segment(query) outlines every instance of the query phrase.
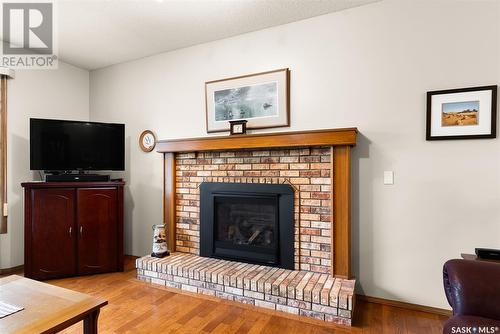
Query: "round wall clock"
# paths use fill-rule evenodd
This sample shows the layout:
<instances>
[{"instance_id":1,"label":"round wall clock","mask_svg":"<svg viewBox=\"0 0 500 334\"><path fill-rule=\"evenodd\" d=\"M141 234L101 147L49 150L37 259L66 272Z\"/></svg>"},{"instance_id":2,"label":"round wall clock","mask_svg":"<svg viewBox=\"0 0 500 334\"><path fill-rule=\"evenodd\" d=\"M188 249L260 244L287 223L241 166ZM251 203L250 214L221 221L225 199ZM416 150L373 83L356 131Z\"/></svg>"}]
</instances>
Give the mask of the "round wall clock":
<instances>
[{"instance_id":1,"label":"round wall clock","mask_svg":"<svg viewBox=\"0 0 500 334\"><path fill-rule=\"evenodd\" d=\"M146 130L141 133L139 140L139 144L141 149L145 152L150 152L155 148L156 144L156 137L154 133L150 130Z\"/></svg>"}]
</instances>

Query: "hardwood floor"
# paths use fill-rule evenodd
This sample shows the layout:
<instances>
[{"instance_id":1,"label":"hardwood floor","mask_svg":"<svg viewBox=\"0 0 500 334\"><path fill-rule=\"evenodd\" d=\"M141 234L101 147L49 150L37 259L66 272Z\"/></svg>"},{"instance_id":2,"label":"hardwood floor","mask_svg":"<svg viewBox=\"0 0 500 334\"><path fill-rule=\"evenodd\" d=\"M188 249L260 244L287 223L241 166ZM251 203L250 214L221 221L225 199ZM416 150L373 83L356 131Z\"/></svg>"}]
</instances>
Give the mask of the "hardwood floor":
<instances>
[{"instance_id":1,"label":"hardwood floor","mask_svg":"<svg viewBox=\"0 0 500 334\"><path fill-rule=\"evenodd\" d=\"M326 324L320 321L253 307L212 297L196 295L144 283L136 279L133 259L127 259L125 272L71 278L47 281L48 283L108 299L109 304L102 309L99 319L99 333L261 333L333 334L356 333L369 334L392 333L409 333L441 334L446 317L432 314L366 302L358 302L354 325L350 328ZM82 333L82 324L77 324L62 333Z\"/></svg>"}]
</instances>

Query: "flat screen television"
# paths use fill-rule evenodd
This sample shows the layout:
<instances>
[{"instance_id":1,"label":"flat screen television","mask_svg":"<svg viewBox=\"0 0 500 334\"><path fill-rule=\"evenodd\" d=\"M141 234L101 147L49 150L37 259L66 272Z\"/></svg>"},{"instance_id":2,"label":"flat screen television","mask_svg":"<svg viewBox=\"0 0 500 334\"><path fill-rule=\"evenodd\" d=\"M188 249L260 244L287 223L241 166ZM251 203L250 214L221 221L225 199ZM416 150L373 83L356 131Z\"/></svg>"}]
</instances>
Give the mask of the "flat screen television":
<instances>
[{"instance_id":1,"label":"flat screen television","mask_svg":"<svg viewBox=\"0 0 500 334\"><path fill-rule=\"evenodd\" d=\"M101 123L64 120L30 118L30 170L54 171L89 170L113 170L120 171L124 170L125 146L125 124Z\"/></svg>"}]
</instances>

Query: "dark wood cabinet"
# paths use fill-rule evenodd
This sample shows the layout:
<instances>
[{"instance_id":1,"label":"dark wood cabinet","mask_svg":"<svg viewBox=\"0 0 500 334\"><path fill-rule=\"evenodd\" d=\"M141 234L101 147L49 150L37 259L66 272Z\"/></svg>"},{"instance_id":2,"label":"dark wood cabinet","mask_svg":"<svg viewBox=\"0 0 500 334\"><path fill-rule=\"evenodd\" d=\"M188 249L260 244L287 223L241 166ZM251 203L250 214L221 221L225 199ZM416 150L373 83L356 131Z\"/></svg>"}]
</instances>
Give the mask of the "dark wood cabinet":
<instances>
[{"instance_id":1,"label":"dark wood cabinet","mask_svg":"<svg viewBox=\"0 0 500 334\"><path fill-rule=\"evenodd\" d=\"M78 269L79 273L86 274L101 272L107 272L116 270L116 255L117 241L116 237L117 229L117 194L116 190L111 188L97 189L77 189L77 225L79 233L78 244Z\"/></svg>"},{"instance_id":2,"label":"dark wood cabinet","mask_svg":"<svg viewBox=\"0 0 500 334\"><path fill-rule=\"evenodd\" d=\"M22 184L25 190L25 277L37 279L46 279L78 275L93 274L116 271L123 271L123 190L124 182L31 182Z\"/></svg>"},{"instance_id":3,"label":"dark wood cabinet","mask_svg":"<svg viewBox=\"0 0 500 334\"><path fill-rule=\"evenodd\" d=\"M32 257L32 267L37 268L38 278L42 279L49 278L56 276L68 276L74 274L74 270L76 265L75 252L76 251L75 244L74 221L75 195L74 190L62 189L34 189L32 192L32 207L31 244L32 250L37 250L36 255Z\"/></svg>"}]
</instances>

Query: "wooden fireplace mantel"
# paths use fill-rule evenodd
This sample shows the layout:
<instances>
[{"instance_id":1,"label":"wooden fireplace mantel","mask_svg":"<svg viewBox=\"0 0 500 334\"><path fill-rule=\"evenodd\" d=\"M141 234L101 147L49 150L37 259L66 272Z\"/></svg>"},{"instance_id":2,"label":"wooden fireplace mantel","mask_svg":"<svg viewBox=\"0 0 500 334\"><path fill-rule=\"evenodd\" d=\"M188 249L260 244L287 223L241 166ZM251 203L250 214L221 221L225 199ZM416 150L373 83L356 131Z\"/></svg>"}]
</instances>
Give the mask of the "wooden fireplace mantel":
<instances>
[{"instance_id":1,"label":"wooden fireplace mantel","mask_svg":"<svg viewBox=\"0 0 500 334\"><path fill-rule=\"evenodd\" d=\"M161 140L157 142L157 152L164 153L223 150L249 149L264 148L291 147L324 146L355 146L356 142L357 128L344 128L342 129L332 129L305 131L283 132L244 135L222 136L210 136L197 138L193 138L170 140Z\"/></svg>"},{"instance_id":2,"label":"wooden fireplace mantel","mask_svg":"<svg viewBox=\"0 0 500 334\"><path fill-rule=\"evenodd\" d=\"M357 128L343 128L306 131L282 132L259 134L224 136L209 136L205 137L170 140L161 140L157 142L157 152L164 154L164 222L167 226L168 242L171 251L175 251L176 239L176 167L175 154L182 152L192 152L215 151L274 148L315 147L331 147L331 172L332 192L331 211L333 215L333 223L332 232L334 240L332 238L332 266L331 271L332 275L342 278L352 278L351 265L351 147L356 145Z\"/></svg>"}]
</instances>

